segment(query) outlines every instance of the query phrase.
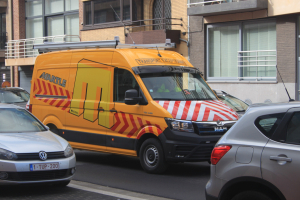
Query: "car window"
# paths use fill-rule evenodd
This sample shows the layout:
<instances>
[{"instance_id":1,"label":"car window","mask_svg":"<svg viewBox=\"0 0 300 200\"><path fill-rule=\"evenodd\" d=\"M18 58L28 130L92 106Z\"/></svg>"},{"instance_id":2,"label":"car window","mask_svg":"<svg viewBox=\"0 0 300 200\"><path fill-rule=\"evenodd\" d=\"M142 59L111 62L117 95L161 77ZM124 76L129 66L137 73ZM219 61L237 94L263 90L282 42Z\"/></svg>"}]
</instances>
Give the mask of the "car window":
<instances>
[{"instance_id":1,"label":"car window","mask_svg":"<svg viewBox=\"0 0 300 200\"><path fill-rule=\"evenodd\" d=\"M256 126L266 137L271 138L276 129L281 121L284 115L284 113L279 113L275 114L265 115L259 117L255 120L255 124Z\"/></svg>"},{"instance_id":2,"label":"car window","mask_svg":"<svg viewBox=\"0 0 300 200\"><path fill-rule=\"evenodd\" d=\"M115 68L114 73L114 102L120 102L124 103L125 101L125 92L130 89L136 89L139 93L139 86L136 80L132 74L127 70L122 69L118 68Z\"/></svg>"},{"instance_id":3,"label":"car window","mask_svg":"<svg viewBox=\"0 0 300 200\"><path fill-rule=\"evenodd\" d=\"M248 107L248 105L242 101L232 96L226 95L222 95L218 96L220 100L221 100L230 107L234 110L237 111L246 111Z\"/></svg>"},{"instance_id":4,"label":"car window","mask_svg":"<svg viewBox=\"0 0 300 200\"><path fill-rule=\"evenodd\" d=\"M19 90L12 90L10 91L1 91L0 94L0 99L1 103L16 103L27 102L29 99L29 94L27 92Z\"/></svg>"},{"instance_id":5,"label":"car window","mask_svg":"<svg viewBox=\"0 0 300 200\"><path fill-rule=\"evenodd\" d=\"M35 132L46 131L46 130L42 124L38 121L30 114L25 110L24 109L8 108L0 108L0 133L14 133L31 132Z\"/></svg>"},{"instance_id":6,"label":"car window","mask_svg":"<svg viewBox=\"0 0 300 200\"><path fill-rule=\"evenodd\" d=\"M293 143L300 144L300 112L295 112L292 117L288 123L287 126L287 132L285 142L289 143Z\"/></svg>"}]
</instances>

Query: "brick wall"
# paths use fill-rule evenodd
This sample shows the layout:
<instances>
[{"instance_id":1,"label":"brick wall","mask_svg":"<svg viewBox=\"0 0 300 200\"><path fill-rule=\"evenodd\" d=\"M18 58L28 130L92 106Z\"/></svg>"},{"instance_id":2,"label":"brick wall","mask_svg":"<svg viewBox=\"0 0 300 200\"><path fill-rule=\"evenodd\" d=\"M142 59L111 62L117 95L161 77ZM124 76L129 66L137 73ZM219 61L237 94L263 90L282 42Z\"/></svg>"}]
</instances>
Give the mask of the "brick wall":
<instances>
[{"instance_id":1,"label":"brick wall","mask_svg":"<svg viewBox=\"0 0 300 200\"><path fill-rule=\"evenodd\" d=\"M206 67L205 60L206 62L205 55L206 55L205 50L206 50L205 45L205 27L203 23L203 17L201 16L191 16L190 19L190 62L201 71L205 74L205 78L206 76L206 72L205 65Z\"/></svg>"},{"instance_id":2,"label":"brick wall","mask_svg":"<svg viewBox=\"0 0 300 200\"><path fill-rule=\"evenodd\" d=\"M13 0L13 38L14 36L13 40L24 39L26 38L26 31L25 26L26 28L25 13L25 1L23 0ZM18 67L19 66L15 66L14 69L14 81L13 86L17 87L19 86Z\"/></svg>"},{"instance_id":3,"label":"brick wall","mask_svg":"<svg viewBox=\"0 0 300 200\"><path fill-rule=\"evenodd\" d=\"M296 62L297 58L296 53L297 46L296 33L297 15L287 15L285 16L278 16L277 19L276 31L277 33L277 65L284 82L289 83L295 83L297 79L297 72L296 68L297 64ZM282 82L279 76L278 74L277 77L278 82Z\"/></svg>"}]
</instances>

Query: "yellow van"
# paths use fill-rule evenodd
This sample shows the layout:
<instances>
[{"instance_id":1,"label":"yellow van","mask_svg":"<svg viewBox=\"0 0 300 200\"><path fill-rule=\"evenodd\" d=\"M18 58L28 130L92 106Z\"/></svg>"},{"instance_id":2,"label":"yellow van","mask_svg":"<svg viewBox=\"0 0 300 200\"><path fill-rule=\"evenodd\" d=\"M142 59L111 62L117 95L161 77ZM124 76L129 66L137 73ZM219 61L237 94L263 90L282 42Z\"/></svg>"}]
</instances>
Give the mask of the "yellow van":
<instances>
[{"instance_id":1,"label":"yellow van","mask_svg":"<svg viewBox=\"0 0 300 200\"><path fill-rule=\"evenodd\" d=\"M131 48L125 49L106 48L58 51L38 55L34 68L30 97L30 106L32 113L54 132L69 141L73 148L78 149L105 152L139 157L143 169L149 173L161 173L166 170L169 163L176 162L210 161L210 155L215 143L235 122L238 118L237 113L220 101L212 91L200 74L199 70L193 67L186 59L176 52L164 50Z\"/></svg>"}]
</instances>

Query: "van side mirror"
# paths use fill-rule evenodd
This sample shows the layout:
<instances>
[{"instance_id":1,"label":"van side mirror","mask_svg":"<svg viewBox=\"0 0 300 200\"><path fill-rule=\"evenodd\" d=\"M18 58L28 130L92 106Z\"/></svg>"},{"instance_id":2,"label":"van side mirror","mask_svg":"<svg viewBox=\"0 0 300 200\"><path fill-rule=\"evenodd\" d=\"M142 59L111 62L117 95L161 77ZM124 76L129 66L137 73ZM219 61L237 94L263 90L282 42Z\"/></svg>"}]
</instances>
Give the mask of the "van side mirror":
<instances>
[{"instance_id":1,"label":"van side mirror","mask_svg":"<svg viewBox=\"0 0 300 200\"><path fill-rule=\"evenodd\" d=\"M139 103L143 98L141 97L139 97L138 91L135 89L130 89L126 91L125 94L125 104L130 105L135 105Z\"/></svg>"}]
</instances>

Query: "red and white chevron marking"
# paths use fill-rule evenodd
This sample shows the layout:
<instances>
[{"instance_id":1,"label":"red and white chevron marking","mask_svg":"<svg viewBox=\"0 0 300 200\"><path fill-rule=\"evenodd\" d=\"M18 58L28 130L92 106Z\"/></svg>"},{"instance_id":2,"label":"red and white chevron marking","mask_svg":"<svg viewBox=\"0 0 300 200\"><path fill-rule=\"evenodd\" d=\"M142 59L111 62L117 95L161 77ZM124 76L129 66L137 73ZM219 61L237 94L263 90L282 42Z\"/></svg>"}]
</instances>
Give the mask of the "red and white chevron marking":
<instances>
[{"instance_id":1,"label":"red and white chevron marking","mask_svg":"<svg viewBox=\"0 0 300 200\"><path fill-rule=\"evenodd\" d=\"M173 117L173 118L182 120L201 121L214 121L221 120L219 121L231 120L235 120L239 119L237 113L222 102L217 100L213 101L155 101L169 112Z\"/></svg>"},{"instance_id":2,"label":"red and white chevron marking","mask_svg":"<svg viewBox=\"0 0 300 200\"><path fill-rule=\"evenodd\" d=\"M51 98L40 98L35 96L33 97L48 104L69 112L69 107L71 102L72 92L71 92L67 90L62 87L56 85L45 81L41 79L37 79L37 82L34 82L34 88L33 90L34 94L37 89L38 90L36 93L37 94L48 95L67 96L67 99Z\"/></svg>"}]
</instances>

